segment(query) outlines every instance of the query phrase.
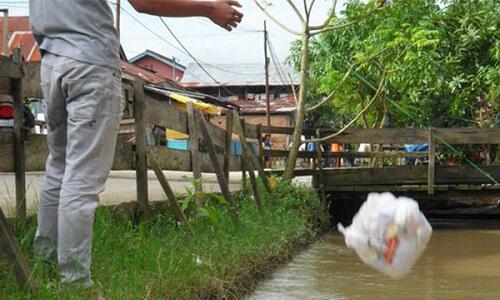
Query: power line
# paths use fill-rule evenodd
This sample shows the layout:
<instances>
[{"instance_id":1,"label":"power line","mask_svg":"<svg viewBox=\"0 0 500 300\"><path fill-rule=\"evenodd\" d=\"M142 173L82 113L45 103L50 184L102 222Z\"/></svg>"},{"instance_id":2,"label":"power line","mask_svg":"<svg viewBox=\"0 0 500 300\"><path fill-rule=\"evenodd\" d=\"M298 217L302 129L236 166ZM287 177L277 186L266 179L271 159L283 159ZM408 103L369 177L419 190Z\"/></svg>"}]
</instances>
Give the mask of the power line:
<instances>
[{"instance_id":1,"label":"power line","mask_svg":"<svg viewBox=\"0 0 500 300\"><path fill-rule=\"evenodd\" d=\"M277 72L278 76L283 84L287 86L287 82L285 72L283 71L281 63L278 57L271 41L268 36L268 43L270 51L272 61Z\"/></svg>"},{"instance_id":2,"label":"power line","mask_svg":"<svg viewBox=\"0 0 500 300\"><path fill-rule=\"evenodd\" d=\"M155 36L161 40L169 45L176 50L186 55L191 56L188 52L176 46L172 43L164 38L160 35L151 29L145 24L135 17L129 12L124 8L122 6L121 10L123 11L135 21L138 23ZM247 76L256 75L260 75L263 73L245 73L237 72L225 69L222 68L215 65L210 64L201 60L196 60L198 61L213 68L218 69L225 72L230 73L241 75L249 75ZM109 1L108 0L109 3L114 5L114 3ZM163 23L163 19L160 18L162 21Z\"/></svg>"},{"instance_id":3,"label":"power line","mask_svg":"<svg viewBox=\"0 0 500 300\"><path fill-rule=\"evenodd\" d=\"M161 17L159 17L161 21L166 28L172 36L178 43L181 47L195 62L202 70L208 76L216 83L222 87L223 89L232 95L235 96L234 94L221 83L207 71L205 67L194 57L191 53L182 43L177 37L175 34Z\"/></svg>"}]
</instances>

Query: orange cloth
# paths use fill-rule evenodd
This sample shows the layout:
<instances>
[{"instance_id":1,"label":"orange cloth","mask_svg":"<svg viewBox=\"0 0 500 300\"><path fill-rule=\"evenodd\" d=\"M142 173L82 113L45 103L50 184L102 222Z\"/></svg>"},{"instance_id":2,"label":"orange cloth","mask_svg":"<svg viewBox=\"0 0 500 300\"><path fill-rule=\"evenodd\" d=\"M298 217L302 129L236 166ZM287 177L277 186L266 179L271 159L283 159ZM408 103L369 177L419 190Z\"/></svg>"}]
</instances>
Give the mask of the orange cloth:
<instances>
[{"instance_id":1,"label":"orange cloth","mask_svg":"<svg viewBox=\"0 0 500 300\"><path fill-rule=\"evenodd\" d=\"M341 152L342 150L342 146L340 144L334 143L336 144L332 144L331 152Z\"/></svg>"}]
</instances>

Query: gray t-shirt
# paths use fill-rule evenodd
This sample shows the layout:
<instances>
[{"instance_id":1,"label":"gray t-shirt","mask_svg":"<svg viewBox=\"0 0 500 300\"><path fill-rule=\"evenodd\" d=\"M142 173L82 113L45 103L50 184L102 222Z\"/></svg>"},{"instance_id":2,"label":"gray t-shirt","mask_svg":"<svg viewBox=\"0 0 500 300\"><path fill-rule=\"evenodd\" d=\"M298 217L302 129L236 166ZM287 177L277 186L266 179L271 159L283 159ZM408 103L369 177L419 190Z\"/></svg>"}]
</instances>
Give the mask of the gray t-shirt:
<instances>
[{"instance_id":1,"label":"gray t-shirt","mask_svg":"<svg viewBox=\"0 0 500 300\"><path fill-rule=\"evenodd\" d=\"M87 63L116 68L120 67L119 50L119 43L116 30L113 25L113 14L106 0L30 0L30 21L33 34L41 50Z\"/></svg>"}]
</instances>

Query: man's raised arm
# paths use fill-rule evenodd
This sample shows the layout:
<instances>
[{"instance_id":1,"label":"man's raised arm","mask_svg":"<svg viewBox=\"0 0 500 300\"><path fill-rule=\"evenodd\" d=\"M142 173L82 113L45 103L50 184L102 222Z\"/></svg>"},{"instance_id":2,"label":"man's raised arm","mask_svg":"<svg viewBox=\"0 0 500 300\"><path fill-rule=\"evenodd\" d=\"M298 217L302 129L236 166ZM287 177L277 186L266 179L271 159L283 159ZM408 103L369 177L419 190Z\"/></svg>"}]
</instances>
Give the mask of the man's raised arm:
<instances>
[{"instance_id":1,"label":"man's raised arm","mask_svg":"<svg viewBox=\"0 0 500 300\"><path fill-rule=\"evenodd\" d=\"M239 1L233 0L129 0L132 6L139 12L153 15L171 17L191 17L195 16L206 17L216 24L229 31L236 27L242 20L243 14L238 11L235 7L241 7Z\"/></svg>"}]
</instances>

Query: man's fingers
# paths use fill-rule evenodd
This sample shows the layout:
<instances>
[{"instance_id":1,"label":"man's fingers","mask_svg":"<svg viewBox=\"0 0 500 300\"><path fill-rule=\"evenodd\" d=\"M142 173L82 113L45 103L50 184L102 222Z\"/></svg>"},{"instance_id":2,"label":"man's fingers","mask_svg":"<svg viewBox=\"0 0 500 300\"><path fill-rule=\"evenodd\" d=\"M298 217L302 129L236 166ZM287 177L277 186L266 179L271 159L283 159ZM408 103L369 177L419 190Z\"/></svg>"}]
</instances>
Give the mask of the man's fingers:
<instances>
[{"instance_id":1,"label":"man's fingers","mask_svg":"<svg viewBox=\"0 0 500 300\"><path fill-rule=\"evenodd\" d=\"M243 6L238 2L240 1L228 0L227 3L228 4L232 6L241 7Z\"/></svg>"},{"instance_id":2,"label":"man's fingers","mask_svg":"<svg viewBox=\"0 0 500 300\"><path fill-rule=\"evenodd\" d=\"M243 18L244 15L240 12L236 10L234 10L234 14L235 16L241 18L239 19Z\"/></svg>"}]
</instances>

